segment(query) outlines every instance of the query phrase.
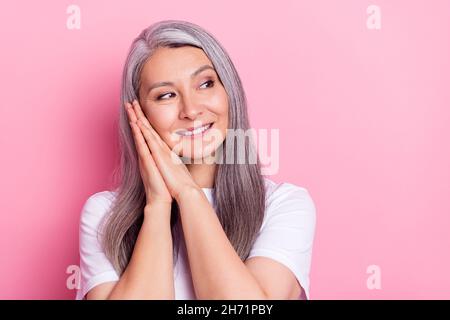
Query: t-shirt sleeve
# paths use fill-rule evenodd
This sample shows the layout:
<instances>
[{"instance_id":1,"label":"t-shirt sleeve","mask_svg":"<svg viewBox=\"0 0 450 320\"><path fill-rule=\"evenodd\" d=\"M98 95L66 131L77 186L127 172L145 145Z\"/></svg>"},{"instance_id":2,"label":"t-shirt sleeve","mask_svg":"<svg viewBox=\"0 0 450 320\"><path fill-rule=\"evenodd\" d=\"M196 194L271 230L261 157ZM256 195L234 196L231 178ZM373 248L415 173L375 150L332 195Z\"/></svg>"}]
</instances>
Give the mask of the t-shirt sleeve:
<instances>
[{"instance_id":1,"label":"t-shirt sleeve","mask_svg":"<svg viewBox=\"0 0 450 320\"><path fill-rule=\"evenodd\" d=\"M80 270L81 274L80 284L77 291L76 300L83 300L88 291L100 284L106 282L119 280L119 277L112 265L104 253L101 246L99 237L97 236L100 223L103 217L108 210L111 203L111 193L106 191L95 194L89 197L82 209L80 218L79 237Z\"/></svg>"},{"instance_id":2,"label":"t-shirt sleeve","mask_svg":"<svg viewBox=\"0 0 450 320\"><path fill-rule=\"evenodd\" d=\"M299 282L302 287L307 299L309 299L309 290L310 282L309 277L313 244L316 220L316 210L315 205L307 189L288 183L282 183L269 195L266 204L265 216L259 233L248 257L258 256L262 256L270 258L282 264L291 270Z\"/></svg>"}]
</instances>

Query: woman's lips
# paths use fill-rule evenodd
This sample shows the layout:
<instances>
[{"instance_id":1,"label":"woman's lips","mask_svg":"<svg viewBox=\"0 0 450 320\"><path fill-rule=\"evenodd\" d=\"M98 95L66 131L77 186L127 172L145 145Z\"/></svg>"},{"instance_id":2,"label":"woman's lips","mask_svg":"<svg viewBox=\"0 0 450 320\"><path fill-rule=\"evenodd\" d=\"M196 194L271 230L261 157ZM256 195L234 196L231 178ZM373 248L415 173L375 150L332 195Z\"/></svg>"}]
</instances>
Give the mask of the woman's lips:
<instances>
[{"instance_id":1,"label":"woman's lips","mask_svg":"<svg viewBox=\"0 0 450 320\"><path fill-rule=\"evenodd\" d=\"M194 138L197 137L202 136L212 127L214 123L209 123L205 125L192 130L186 130L178 131L177 134L184 137Z\"/></svg>"}]
</instances>

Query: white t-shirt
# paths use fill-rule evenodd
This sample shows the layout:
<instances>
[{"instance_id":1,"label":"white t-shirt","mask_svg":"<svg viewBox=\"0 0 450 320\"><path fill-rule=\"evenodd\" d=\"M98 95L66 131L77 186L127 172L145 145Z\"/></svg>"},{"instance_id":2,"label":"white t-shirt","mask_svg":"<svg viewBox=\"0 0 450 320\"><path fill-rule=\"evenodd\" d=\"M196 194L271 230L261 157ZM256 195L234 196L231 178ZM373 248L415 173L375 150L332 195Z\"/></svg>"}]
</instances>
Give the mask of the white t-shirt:
<instances>
[{"instance_id":1,"label":"white t-shirt","mask_svg":"<svg viewBox=\"0 0 450 320\"><path fill-rule=\"evenodd\" d=\"M316 220L316 209L313 201L306 189L289 183L282 183L278 184L264 177L266 189L266 209L262 225L248 257L261 256L270 258L282 264L291 270L303 288L303 298L309 299L309 277L312 251ZM80 287L76 295L77 300L83 299L87 292L101 283L120 280L112 265L105 255L97 238L97 229L102 218L107 212L114 198L115 193L110 191L102 191L94 194L88 198L81 212L79 235L81 280ZM178 258L174 268L175 299L184 299L189 300L196 299L193 287L184 239L182 239ZM202 188L211 204L212 202L212 188Z\"/></svg>"}]
</instances>

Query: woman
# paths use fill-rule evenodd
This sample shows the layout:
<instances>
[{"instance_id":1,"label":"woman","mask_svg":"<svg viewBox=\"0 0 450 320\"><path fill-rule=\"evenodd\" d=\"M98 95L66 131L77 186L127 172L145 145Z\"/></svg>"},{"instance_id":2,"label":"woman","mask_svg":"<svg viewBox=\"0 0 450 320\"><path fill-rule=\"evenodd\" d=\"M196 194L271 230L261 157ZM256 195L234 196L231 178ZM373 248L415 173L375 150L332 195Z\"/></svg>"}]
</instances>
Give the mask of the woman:
<instances>
[{"instance_id":1,"label":"woman","mask_svg":"<svg viewBox=\"0 0 450 320\"><path fill-rule=\"evenodd\" d=\"M80 251L81 285L76 299L295 299L309 297L309 273L315 226L315 206L307 190L289 183L278 184L262 176L259 161L236 163L235 145L229 138L231 130L249 129L245 95L237 72L227 53L213 36L197 25L183 21L167 20L152 24L133 41L123 72L120 117L120 145L121 149L120 180L115 190L99 192L89 197L82 210L80 225ZM257 154L251 140L240 153Z\"/></svg>"}]
</instances>

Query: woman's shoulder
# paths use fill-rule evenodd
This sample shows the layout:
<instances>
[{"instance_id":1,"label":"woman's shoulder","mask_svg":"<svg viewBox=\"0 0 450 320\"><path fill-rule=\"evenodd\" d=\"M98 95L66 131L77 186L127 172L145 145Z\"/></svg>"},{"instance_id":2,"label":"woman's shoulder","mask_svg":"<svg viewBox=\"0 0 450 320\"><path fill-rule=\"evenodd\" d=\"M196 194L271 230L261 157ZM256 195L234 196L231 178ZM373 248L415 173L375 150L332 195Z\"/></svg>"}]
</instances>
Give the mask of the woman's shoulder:
<instances>
[{"instance_id":1,"label":"woman's shoulder","mask_svg":"<svg viewBox=\"0 0 450 320\"><path fill-rule=\"evenodd\" d=\"M315 218L316 210L316 205L308 189L293 183L285 182L278 183L268 178L264 177L266 188L266 214L269 216L279 214L279 215L287 213L300 213L303 215L308 215L313 218Z\"/></svg>"},{"instance_id":2,"label":"woman's shoulder","mask_svg":"<svg viewBox=\"0 0 450 320\"><path fill-rule=\"evenodd\" d=\"M289 182L277 183L269 179L265 178L266 188L266 207L265 214L260 231L250 252L248 258L256 256L264 256L275 260L284 265L291 270L298 280L308 300L309 298L309 277L312 253L316 224L316 210L314 202L308 190L304 187Z\"/></svg>"},{"instance_id":3,"label":"woman's shoulder","mask_svg":"<svg viewBox=\"0 0 450 320\"><path fill-rule=\"evenodd\" d=\"M85 202L81 211L81 222L91 225L96 225L103 217L109 210L116 196L116 191L105 190L94 193L87 197Z\"/></svg>"},{"instance_id":4,"label":"woman's shoulder","mask_svg":"<svg viewBox=\"0 0 450 320\"><path fill-rule=\"evenodd\" d=\"M302 186L292 183L288 182L284 182L278 183L264 176L264 180L266 189L266 198L268 202L279 200L295 198L299 198L307 202L310 202L310 204L314 204L312 198L308 189Z\"/></svg>"}]
</instances>

